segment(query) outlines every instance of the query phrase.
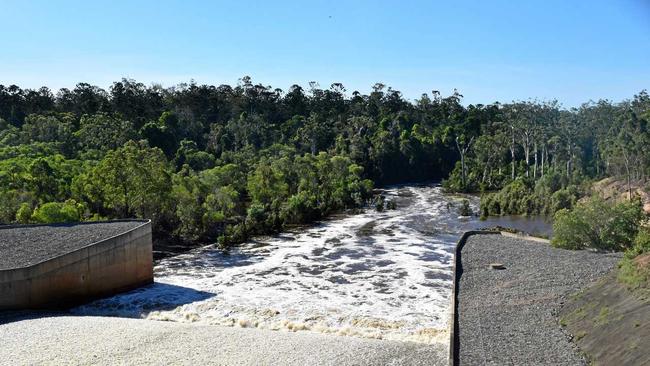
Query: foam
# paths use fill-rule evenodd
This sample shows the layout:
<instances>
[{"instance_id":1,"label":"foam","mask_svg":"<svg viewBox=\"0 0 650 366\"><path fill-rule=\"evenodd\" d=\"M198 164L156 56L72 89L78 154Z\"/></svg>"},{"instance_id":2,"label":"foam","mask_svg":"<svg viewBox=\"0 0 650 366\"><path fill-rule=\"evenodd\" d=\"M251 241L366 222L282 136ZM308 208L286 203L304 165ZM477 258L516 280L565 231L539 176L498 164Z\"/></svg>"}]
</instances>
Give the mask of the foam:
<instances>
[{"instance_id":1,"label":"foam","mask_svg":"<svg viewBox=\"0 0 650 366\"><path fill-rule=\"evenodd\" d=\"M457 237L466 224L457 220L455 210L447 210L447 203L454 200L442 194L439 186L404 186L386 190L387 199L397 201L397 209L381 212L370 209L362 214L330 220L295 233L285 233L277 237L261 238L225 253L212 245L161 261L155 268L156 283L151 286L78 308L75 313L143 317L149 319L292 331L309 331L339 335L427 343L445 342L448 330L451 283L451 263ZM479 203L475 198L471 204L475 206Z\"/></svg>"}]
</instances>

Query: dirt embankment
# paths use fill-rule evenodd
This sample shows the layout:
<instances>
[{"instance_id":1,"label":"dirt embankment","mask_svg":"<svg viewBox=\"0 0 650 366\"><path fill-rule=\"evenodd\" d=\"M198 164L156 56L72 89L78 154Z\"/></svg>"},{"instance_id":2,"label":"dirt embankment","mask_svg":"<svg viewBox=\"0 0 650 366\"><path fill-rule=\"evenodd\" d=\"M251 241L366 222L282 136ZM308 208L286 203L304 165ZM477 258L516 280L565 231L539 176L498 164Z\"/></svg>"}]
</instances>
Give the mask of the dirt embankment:
<instances>
[{"instance_id":1,"label":"dirt embankment","mask_svg":"<svg viewBox=\"0 0 650 366\"><path fill-rule=\"evenodd\" d=\"M650 214L650 182L646 181L632 181L630 187L628 187L627 180L610 177L599 181L593 184L592 191L594 194L598 194L606 200L612 200L616 202L620 202L629 199L629 188L631 188L632 193L632 197L639 197L642 201L644 205L644 209L646 213Z\"/></svg>"}]
</instances>

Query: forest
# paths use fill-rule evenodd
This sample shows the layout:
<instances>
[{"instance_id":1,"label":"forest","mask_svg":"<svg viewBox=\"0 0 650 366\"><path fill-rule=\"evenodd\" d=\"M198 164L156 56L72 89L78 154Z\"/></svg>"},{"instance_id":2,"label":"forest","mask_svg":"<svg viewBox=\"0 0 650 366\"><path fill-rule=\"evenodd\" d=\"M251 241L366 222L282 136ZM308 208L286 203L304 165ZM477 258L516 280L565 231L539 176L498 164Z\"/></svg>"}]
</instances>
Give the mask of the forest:
<instances>
[{"instance_id":1,"label":"forest","mask_svg":"<svg viewBox=\"0 0 650 366\"><path fill-rule=\"evenodd\" d=\"M255 83L248 77L243 77L236 86L189 83L167 88L126 79L113 83L108 90L80 82L73 90L28 89L0 84L0 223L49 223L136 217L153 219L155 236L170 236L181 241L218 242L225 247L257 234L277 232L288 226L311 222L333 212L358 209L373 203L383 209L372 189L390 184L439 180L449 192L479 192L483 195L480 215L549 214L572 206L587 193L589 181L614 175L630 183L644 181L650 171L650 97L645 90L625 101L589 101L576 108L565 108L556 101L521 101L467 105L457 90L447 97L434 90L412 101L387 85L376 83L368 95L348 91L340 82L324 88L312 81L307 89L295 84L286 91Z\"/></svg>"}]
</instances>

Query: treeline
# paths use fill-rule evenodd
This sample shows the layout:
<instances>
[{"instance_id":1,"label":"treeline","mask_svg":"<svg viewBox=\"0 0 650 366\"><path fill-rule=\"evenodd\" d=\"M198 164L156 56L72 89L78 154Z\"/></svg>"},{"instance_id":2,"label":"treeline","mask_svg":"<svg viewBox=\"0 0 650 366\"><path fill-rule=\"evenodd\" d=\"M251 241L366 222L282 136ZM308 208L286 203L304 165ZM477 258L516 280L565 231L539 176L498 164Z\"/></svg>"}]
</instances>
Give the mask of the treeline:
<instances>
[{"instance_id":1,"label":"treeline","mask_svg":"<svg viewBox=\"0 0 650 366\"><path fill-rule=\"evenodd\" d=\"M295 84L285 91L255 83L244 76L236 86L184 84L169 88L123 79L106 90L81 82L73 90L61 89L56 94L44 87L37 90L0 86L0 222L48 222L133 217L153 218L156 232L191 240L239 241L252 234L278 230L287 225L309 222L333 211L367 205L374 185L448 178L443 186L452 191L503 191L482 209L484 214L524 213L551 211L571 205L581 193L581 186L574 186L586 178L613 174L639 180L648 174L649 161L647 124L650 99L645 92L619 104L602 101L566 111L556 103L526 102L463 106L459 92L444 97L436 90L411 102L398 91L377 83L369 94L350 93L338 82L325 89L312 82L307 90ZM539 203L552 196L550 208Z\"/></svg>"},{"instance_id":2,"label":"treeline","mask_svg":"<svg viewBox=\"0 0 650 366\"><path fill-rule=\"evenodd\" d=\"M650 172L650 135L648 122L650 118L650 97L643 91L631 99L618 103L603 101L584 103L579 108L563 109L555 102L538 102L534 101L497 105L498 113L478 129L466 131L465 135L456 137L457 147L460 157L455 168L445 183L446 188L453 191L484 192L481 205L482 216L513 214L552 214L560 209L572 207L579 198L589 193L590 181L609 176L615 176L625 179L631 194L632 182L645 182Z\"/></svg>"},{"instance_id":3,"label":"treeline","mask_svg":"<svg viewBox=\"0 0 650 366\"><path fill-rule=\"evenodd\" d=\"M37 90L0 86L0 219L2 223L54 222L134 217L153 218L155 234L169 234L185 240L219 240L224 244L240 241L253 234L277 231L288 225L309 222L333 211L363 206L371 201L373 184L443 178L452 169L456 156L454 145L446 136L453 130L464 128L468 112L460 103L460 96L423 98L416 104L406 101L399 92L378 83L368 96L356 92L349 97L340 83L323 90L312 82L308 91L294 84L287 92L253 83L244 77L236 87L184 84L169 88L149 86L130 80L115 82L108 91L81 82L72 90L62 89L55 94L45 87Z\"/></svg>"}]
</instances>

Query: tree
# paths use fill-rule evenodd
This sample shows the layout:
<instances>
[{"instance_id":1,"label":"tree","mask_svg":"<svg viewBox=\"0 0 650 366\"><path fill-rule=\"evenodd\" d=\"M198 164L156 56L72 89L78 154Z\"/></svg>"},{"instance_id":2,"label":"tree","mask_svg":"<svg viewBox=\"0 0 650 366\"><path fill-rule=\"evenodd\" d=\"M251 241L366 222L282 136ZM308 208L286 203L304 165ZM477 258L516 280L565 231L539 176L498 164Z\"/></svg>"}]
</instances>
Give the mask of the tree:
<instances>
[{"instance_id":1,"label":"tree","mask_svg":"<svg viewBox=\"0 0 650 366\"><path fill-rule=\"evenodd\" d=\"M169 209L170 203L169 199L172 184L167 162L163 152L157 148L150 148L146 144L129 141L123 147L108 153L91 172L84 184L84 190L90 199L97 202L101 202L104 208L112 211L115 216L125 218L133 217L150 218L156 223Z\"/></svg>"},{"instance_id":2,"label":"tree","mask_svg":"<svg viewBox=\"0 0 650 366\"><path fill-rule=\"evenodd\" d=\"M31 221L38 223L64 223L77 222L81 220L81 215L84 209L83 205L79 204L73 200L68 200L62 203L58 202L51 202L43 204L35 209L31 217ZM19 214L21 217L21 221L25 220L24 216L25 212L21 212L25 206L21 206L21 210L19 210Z\"/></svg>"},{"instance_id":3,"label":"tree","mask_svg":"<svg viewBox=\"0 0 650 366\"><path fill-rule=\"evenodd\" d=\"M84 149L95 149L103 151L113 150L120 147L130 140L136 139L137 135L131 122L122 120L103 113L92 115L84 115L80 121L80 128L75 134Z\"/></svg>"},{"instance_id":4,"label":"tree","mask_svg":"<svg viewBox=\"0 0 650 366\"><path fill-rule=\"evenodd\" d=\"M468 142L464 135L455 137L455 143L461 158L461 168L462 186L465 190L467 186L466 177L466 169L465 158L474 140L474 137L469 138Z\"/></svg>"},{"instance_id":5,"label":"tree","mask_svg":"<svg viewBox=\"0 0 650 366\"><path fill-rule=\"evenodd\" d=\"M327 124L321 119L319 115L312 113L306 121L303 126L298 129L296 133L301 143L311 154L315 155L321 148L325 147L325 141L328 141L328 131Z\"/></svg>"},{"instance_id":6,"label":"tree","mask_svg":"<svg viewBox=\"0 0 650 366\"><path fill-rule=\"evenodd\" d=\"M56 115L41 115L31 114L25 118L25 122L22 127L24 138L23 136L24 143L36 142L59 142L63 144L66 152L71 153L73 149L73 145L74 119L73 115L64 113Z\"/></svg>"}]
</instances>

